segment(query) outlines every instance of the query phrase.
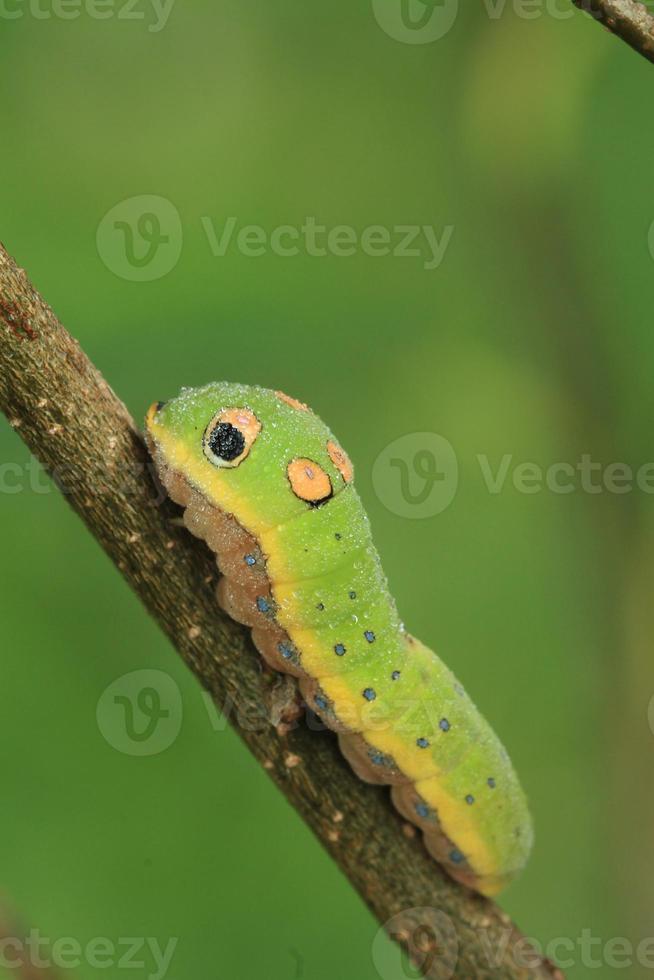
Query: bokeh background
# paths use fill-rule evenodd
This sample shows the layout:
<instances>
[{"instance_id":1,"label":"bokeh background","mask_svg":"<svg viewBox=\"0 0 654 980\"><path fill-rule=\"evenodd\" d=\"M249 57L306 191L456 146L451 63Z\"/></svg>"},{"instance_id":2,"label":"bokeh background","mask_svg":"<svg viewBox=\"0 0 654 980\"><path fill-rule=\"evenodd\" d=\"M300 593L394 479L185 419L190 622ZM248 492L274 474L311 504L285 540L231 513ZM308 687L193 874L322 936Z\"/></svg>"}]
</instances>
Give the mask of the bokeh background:
<instances>
[{"instance_id":1,"label":"bokeh background","mask_svg":"<svg viewBox=\"0 0 654 980\"><path fill-rule=\"evenodd\" d=\"M652 495L643 491L588 493L519 492L511 479L516 464L578 463L585 453L601 465L651 463L654 265L649 245L654 137L648 118L654 68L564 2L450 5L451 27L430 43L414 43L420 30L400 20L396 0L363 4L175 0L166 23L142 0L126 20L124 1L67 19L73 8L13 2L0 17L3 135L2 240L139 419L152 399L171 397L180 387L223 378L281 388L307 401L328 420L356 462L358 482L399 608L412 631L441 651L509 745L530 798L538 837L530 867L501 900L525 931L572 963L569 976L650 976L652 921L654 740L647 717L652 693ZM378 978L371 952L378 925L234 735L210 717L197 685L62 498L39 472L5 420L1 427L2 612L0 888L25 925L51 938L178 938L168 978ZM440 265L426 270L424 256L312 255L245 254L233 242L222 257L211 252L206 223L219 235L230 215L241 226L301 226L308 215L327 227L418 224L452 232ZM136 669L164 671L184 705L179 734L165 751L140 757L110 745L96 721L97 704L110 683ZM454 447L459 469L458 489L448 509L417 519L393 504L393 487L373 479L373 463L392 441L415 432L437 432ZM139 197L153 195L171 203L162 213L163 270L126 259L124 231L97 232L111 208L138 233ZM495 471L508 453L508 476L499 493L488 492L478 455ZM82 963L74 977L121 976L126 970ZM156 973L150 957L134 978ZM134 234L139 257L150 247Z\"/></svg>"}]
</instances>

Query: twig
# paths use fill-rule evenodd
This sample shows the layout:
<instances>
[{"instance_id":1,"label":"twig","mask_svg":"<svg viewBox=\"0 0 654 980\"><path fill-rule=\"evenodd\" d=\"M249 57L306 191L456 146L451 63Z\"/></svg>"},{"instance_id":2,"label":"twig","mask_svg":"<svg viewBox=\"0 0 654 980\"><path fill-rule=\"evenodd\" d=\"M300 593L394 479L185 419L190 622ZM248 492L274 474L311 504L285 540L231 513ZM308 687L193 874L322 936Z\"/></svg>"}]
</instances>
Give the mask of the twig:
<instances>
[{"instance_id":1,"label":"twig","mask_svg":"<svg viewBox=\"0 0 654 980\"><path fill-rule=\"evenodd\" d=\"M649 61L654 62L654 18L645 5L637 0L573 0L574 5L589 14L601 23L610 31L628 44Z\"/></svg>"},{"instance_id":2,"label":"twig","mask_svg":"<svg viewBox=\"0 0 654 980\"><path fill-rule=\"evenodd\" d=\"M343 760L331 733L310 731L304 724L280 737L268 719L269 676L262 671L246 630L224 617L213 596L218 571L208 550L171 520L176 508L157 498L143 442L125 407L0 245L0 409L65 492L67 498L220 708L232 704L231 723L380 920L433 980L497 978L507 980L563 976L533 951L498 907L452 882L428 856L420 841L390 805L387 791L358 781ZM217 849L227 846L223 839L206 843Z\"/></svg>"}]
</instances>

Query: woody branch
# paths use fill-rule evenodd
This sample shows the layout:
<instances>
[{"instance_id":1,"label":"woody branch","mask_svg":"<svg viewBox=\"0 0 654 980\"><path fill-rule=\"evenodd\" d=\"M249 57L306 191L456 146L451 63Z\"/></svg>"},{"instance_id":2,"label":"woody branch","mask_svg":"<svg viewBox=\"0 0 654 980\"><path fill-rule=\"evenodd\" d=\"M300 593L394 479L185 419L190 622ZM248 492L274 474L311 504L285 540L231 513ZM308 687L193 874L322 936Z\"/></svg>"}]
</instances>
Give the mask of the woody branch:
<instances>
[{"instance_id":1,"label":"woody branch","mask_svg":"<svg viewBox=\"0 0 654 980\"><path fill-rule=\"evenodd\" d=\"M144 442L128 411L5 250L0 245L0 407L16 431L49 472L68 500L218 706L234 705L230 720L253 754L316 835L378 919L407 950L429 980L450 978L516 980L555 978L562 975L532 949L498 906L452 882L427 854L419 838L391 806L387 790L360 782L343 761L332 733L310 731L303 725L279 735L271 716L273 678L262 670L247 631L223 616L215 600L216 564L206 547L177 525L175 505L161 499L151 478ZM207 847L224 849L226 840L207 840Z\"/></svg>"}]
</instances>

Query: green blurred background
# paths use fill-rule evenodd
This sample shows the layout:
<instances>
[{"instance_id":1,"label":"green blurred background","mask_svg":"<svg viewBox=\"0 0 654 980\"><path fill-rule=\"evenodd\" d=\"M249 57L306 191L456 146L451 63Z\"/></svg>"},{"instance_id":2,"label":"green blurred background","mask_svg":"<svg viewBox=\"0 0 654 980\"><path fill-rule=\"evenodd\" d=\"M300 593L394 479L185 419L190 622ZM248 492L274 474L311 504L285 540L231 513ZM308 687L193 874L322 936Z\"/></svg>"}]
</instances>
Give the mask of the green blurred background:
<instances>
[{"instance_id":1,"label":"green blurred background","mask_svg":"<svg viewBox=\"0 0 654 980\"><path fill-rule=\"evenodd\" d=\"M380 27L396 0L372 4L177 0L162 30L145 0L132 9L145 19L95 18L48 18L6 1L21 17L0 16L3 127L2 240L139 419L151 401L214 378L282 388L310 403L332 426L350 453L392 588L409 628L441 652L496 726L511 751L531 800L538 841L529 868L501 900L527 934L545 943L562 937L570 976L649 976L654 965L603 947L620 936L636 945L652 934L654 794L648 705L652 692L652 506L648 493L521 493L508 477L501 493L489 493L477 460L576 464L582 455L638 467L651 460L654 266L649 247L654 137L648 116L654 68L561 1L532 6L468 4L441 39L419 45ZM378 978L371 952L378 925L233 733L213 726L195 681L60 496L3 464L29 465L27 449L3 420L0 431L3 490L0 887L24 922L52 938L179 937L168 978ZM202 218L220 231L228 217L269 230L313 217L327 227L413 224L455 228L440 266L427 270L422 257L244 255L233 243L223 257L212 255ZM393 439L422 430L439 433L452 443L459 462L459 491L446 511L416 521L385 508L372 478L373 461ZM141 758L115 750L98 729L95 706L112 680L142 667L168 673L181 692L184 723L169 749ZM180 213L179 262L152 281L132 281L113 269L121 255L97 229L109 209L140 195L161 195ZM82 963L74 977L124 975ZM588 931L595 937L590 964L580 945ZM129 975L144 978L155 972L150 961ZM385 979L404 976L399 960Z\"/></svg>"}]
</instances>

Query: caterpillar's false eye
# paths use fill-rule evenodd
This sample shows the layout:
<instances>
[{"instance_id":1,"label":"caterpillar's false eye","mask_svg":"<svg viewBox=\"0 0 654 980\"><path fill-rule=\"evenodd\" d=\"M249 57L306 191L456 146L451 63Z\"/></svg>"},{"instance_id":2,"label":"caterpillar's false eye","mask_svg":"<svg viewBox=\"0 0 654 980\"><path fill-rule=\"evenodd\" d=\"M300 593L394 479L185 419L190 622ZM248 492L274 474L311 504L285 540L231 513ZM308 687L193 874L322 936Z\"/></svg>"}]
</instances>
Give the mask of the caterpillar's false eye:
<instances>
[{"instance_id":1,"label":"caterpillar's false eye","mask_svg":"<svg viewBox=\"0 0 654 980\"><path fill-rule=\"evenodd\" d=\"M333 489L329 475L316 463L310 459L301 457L290 462L287 467L287 476L292 489L296 496L314 506L324 503L333 495Z\"/></svg>"},{"instance_id":2,"label":"caterpillar's false eye","mask_svg":"<svg viewBox=\"0 0 654 980\"><path fill-rule=\"evenodd\" d=\"M261 430L261 424L255 415L249 409L243 408L222 409L210 422L205 431L203 441L204 454L213 465L224 468L235 468L247 457Z\"/></svg>"},{"instance_id":3,"label":"caterpillar's false eye","mask_svg":"<svg viewBox=\"0 0 654 980\"><path fill-rule=\"evenodd\" d=\"M242 454L245 447L245 440L243 434L234 426L230 423L221 421L216 425L211 434L209 441L209 449L212 454L223 462L232 462Z\"/></svg>"}]
</instances>

